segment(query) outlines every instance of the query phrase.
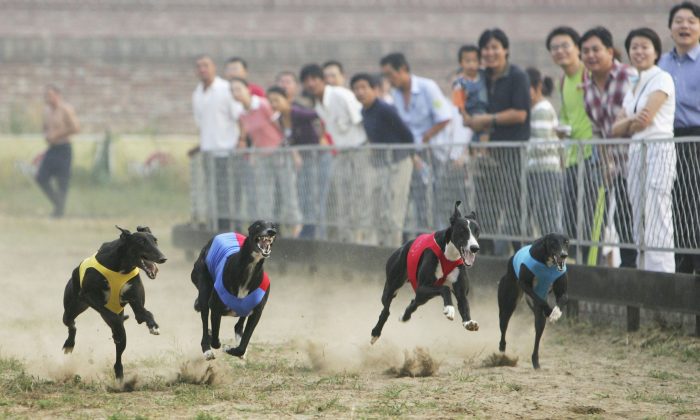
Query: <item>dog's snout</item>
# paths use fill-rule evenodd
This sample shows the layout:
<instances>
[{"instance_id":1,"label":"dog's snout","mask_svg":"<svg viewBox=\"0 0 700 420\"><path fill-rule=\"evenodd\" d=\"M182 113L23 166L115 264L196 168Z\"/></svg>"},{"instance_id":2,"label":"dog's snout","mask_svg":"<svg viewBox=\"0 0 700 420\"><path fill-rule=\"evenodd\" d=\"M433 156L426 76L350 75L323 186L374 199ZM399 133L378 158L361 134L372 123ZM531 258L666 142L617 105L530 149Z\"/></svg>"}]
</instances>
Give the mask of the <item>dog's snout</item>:
<instances>
[{"instance_id":1,"label":"dog's snout","mask_svg":"<svg viewBox=\"0 0 700 420\"><path fill-rule=\"evenodd\" d=\"M470 251L473 253L477 253L480 249L481 248L477 245L473 245L470 247Z\"/></svg>"},{"instance_id":2,"label":"dog's snout","mask_svg":"<svg viewBox=\"0 0 700 420\"><path fill-rule=\"evenodd\" d=\"M563 251L560 253L560 257L566 259L564 258L568 258L568 253L564 251Z\"/></svg>"},{"instance_id":3,"label":"dog's snout","mask_svg":"<svg viewBox=\"0 0 700 420\"><path fill-rule=\"evenodd\" d=\"M273 236L277 234L276 230L269 228L271 229L267 229L265 233L266 236Z\"/></svg>"},{"instance_id":4,"label":"dog's snout","mask_svg":"<svg viewBox=\"0 0 700 420\"><path fill-rule=\"evenodd\" d=\"M161 258L157 261L158 264L162 264L166 262L167 260L167 258L163 257Z\"/></svg>"}]
</instances>

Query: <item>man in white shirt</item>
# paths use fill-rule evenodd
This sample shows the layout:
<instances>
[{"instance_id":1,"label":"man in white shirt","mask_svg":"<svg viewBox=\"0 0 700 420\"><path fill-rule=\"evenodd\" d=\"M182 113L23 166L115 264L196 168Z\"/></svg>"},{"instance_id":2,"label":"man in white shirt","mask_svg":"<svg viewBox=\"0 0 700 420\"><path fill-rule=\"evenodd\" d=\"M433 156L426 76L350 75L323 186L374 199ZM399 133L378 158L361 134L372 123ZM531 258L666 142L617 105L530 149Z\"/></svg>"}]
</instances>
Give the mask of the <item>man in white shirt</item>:
<instances>
[{"instance_id":1,"label":"man in white shirt","mask_svg":"<svg viewBox=\"0 0 700 420\"><path fill-rule=\"evenodd\" d=\"M352 242L361 242L367 233L357 227L370 224L368 209L366 202L366 178L369 167L366 150L356 148L368 142L362 123L361 105L350 90L343 87L326 85L322 68L316 64L309 64L302 68L300 78L304 87L314 98L316 111L323 123L325 129L330 135L334 145L341 147L334 161L332 182L336 192L336 208L331 210L330 217L335 217L340 224L338 240Z\"/></svg>"},{"instance_id":2,"label":"man in white shirt","mask_svg":"<svg viewBox=\"0 0 700 420\"><path fill-rule=\"evenodd\" d=\"M196 58L196 72L200 82L195 89L192 95L193 112L195 121L199 129L200 139L200 144L188 151L190 158L201 151L212 155L212 160L204 158L204 180L208 191L214 190L216 192L210 201L215 204L219 230L230 230L231 210L229 206L229 184L228 157L238 143L241 136L241 132L238 119L242 111L242 106L231 97L229 83L216 75L216 67L212 59L205 54Z\"/></svg>"}]
</instances>

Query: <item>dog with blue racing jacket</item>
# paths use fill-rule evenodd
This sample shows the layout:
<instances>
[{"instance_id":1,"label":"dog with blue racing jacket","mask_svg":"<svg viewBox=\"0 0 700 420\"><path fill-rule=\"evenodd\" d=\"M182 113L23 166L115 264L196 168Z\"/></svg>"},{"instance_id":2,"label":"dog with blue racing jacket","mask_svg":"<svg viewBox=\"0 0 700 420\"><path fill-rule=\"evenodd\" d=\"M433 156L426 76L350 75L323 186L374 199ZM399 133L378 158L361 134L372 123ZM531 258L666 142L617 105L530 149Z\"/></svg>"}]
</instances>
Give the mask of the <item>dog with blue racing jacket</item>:
<instances>
[{"instance_id":1,"label":"dog with blue racing jacket","mask_svg":"<svg viewBox=\"0 0 700 420\"><path fill-rule=\"evenodd\" d=\"M499 350L504 353L506 349L505 336L509 321L522 295L525 294L527 302L534 314L536 335L532 357L532 364L535 369L539 369L539 343L547 321L556 322L562 314L560 308L568 302L567 291L567 284L568 280L566 262L568 255L569 240L565 236L554 233L550 233L517 251L508 261L507 272L499 281L498 290L499 318L501 335ZM546 299L551 289L556 299L556 305L552 308Z\"/></svg>"},{"instance_id":2,"label":"dog with blue racing jacket","mask_svg":"<svg viewBox=\"0 0 700 420\"><path fill-rule=\"evenodd\" d=\"M260 220L250 225L247 237L238 233L230 232L216 235L205 245L194 265L190 278L199 292L194 305L195 310L200 312L203 330L201 344L202 351L207 361L215 357L212 348L217 349L221 347L219 332L222 315L240 317L234 328L237 347L224 346L224 350L230 355L243 358L254 330L258 323L270 293L270 281L263 269L264 260L270 256L273 243L279 230L278 224ZM209 317L211 317L211 331L209 331Z\"/></svg>"}]
</instances>

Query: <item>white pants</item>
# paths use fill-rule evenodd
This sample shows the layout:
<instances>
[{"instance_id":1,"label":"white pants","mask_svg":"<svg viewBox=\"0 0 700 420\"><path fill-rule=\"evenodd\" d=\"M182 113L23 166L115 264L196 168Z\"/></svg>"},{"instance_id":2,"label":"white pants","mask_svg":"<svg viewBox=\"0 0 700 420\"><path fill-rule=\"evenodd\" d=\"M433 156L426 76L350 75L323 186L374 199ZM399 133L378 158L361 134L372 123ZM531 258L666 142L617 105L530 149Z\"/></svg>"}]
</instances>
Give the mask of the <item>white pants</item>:
<instances>
[{"instance_id":1,"label":"white pants","mask_svg":"<svg viewBox=\"0 0 700 420\"><path fill-rule=\"evenodd\" d=\"M629 150L629 173L627 178L631 204L633 211L633 234L636 244L641 244L639 230L643 228L644 246L653 247L674 248L674 233L672 215L672 189L676 174L676 157L674 144L651 143L647 145L646 160L642 161L642 154L641 145L633 144ZM658 251L646 251L643 255L643 265L638 264L638 268L650 271L667 272L675 272L674 252Z\"/></svg>"}]
</instances>

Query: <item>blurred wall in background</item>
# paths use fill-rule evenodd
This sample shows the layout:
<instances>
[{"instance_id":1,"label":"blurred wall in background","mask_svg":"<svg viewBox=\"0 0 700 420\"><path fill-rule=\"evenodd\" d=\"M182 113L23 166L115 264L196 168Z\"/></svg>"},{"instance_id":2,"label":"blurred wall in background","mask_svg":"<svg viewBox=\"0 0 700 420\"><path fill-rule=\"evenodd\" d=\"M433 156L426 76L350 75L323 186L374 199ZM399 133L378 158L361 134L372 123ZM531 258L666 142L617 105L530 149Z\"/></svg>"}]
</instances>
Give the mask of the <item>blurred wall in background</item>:
<instances>
[{"instance_id":1,"label":"blurred wall in background","mask_svg":"<svg viewBox=\"0 0 700 420\"><path fill-rule=\"evenodd\" d=\"M415 73L436 79L446 89L457 66L456 54L460 44L475 43L482 29L502 27L511 39L511 61L522 66L537 65L547 73L559 76L544 45L546 34L554 27L565 23L582 32L598 23L611 29L621 50L628 30L642 26L654 27L663 38L665 51L671 46L666 25L668 10L675 1L663 0L264 0L259 1L223 0L0 0L0 132L15 134L40 131L43 87L53 82L64 90L66 99L76 107L85 132L102 132L108 128L115 132L147 134L194 133L190 99L196 81L191 60L199 53L208 53L218 61L220 71L227 57L237 55L248 59L252 81L268 87L279 70L297 71L304 63L340 59L349 74L362 70L377 71L380 56L393 51L403 51L407 56Z\"/></svg>"}]
</instances>

